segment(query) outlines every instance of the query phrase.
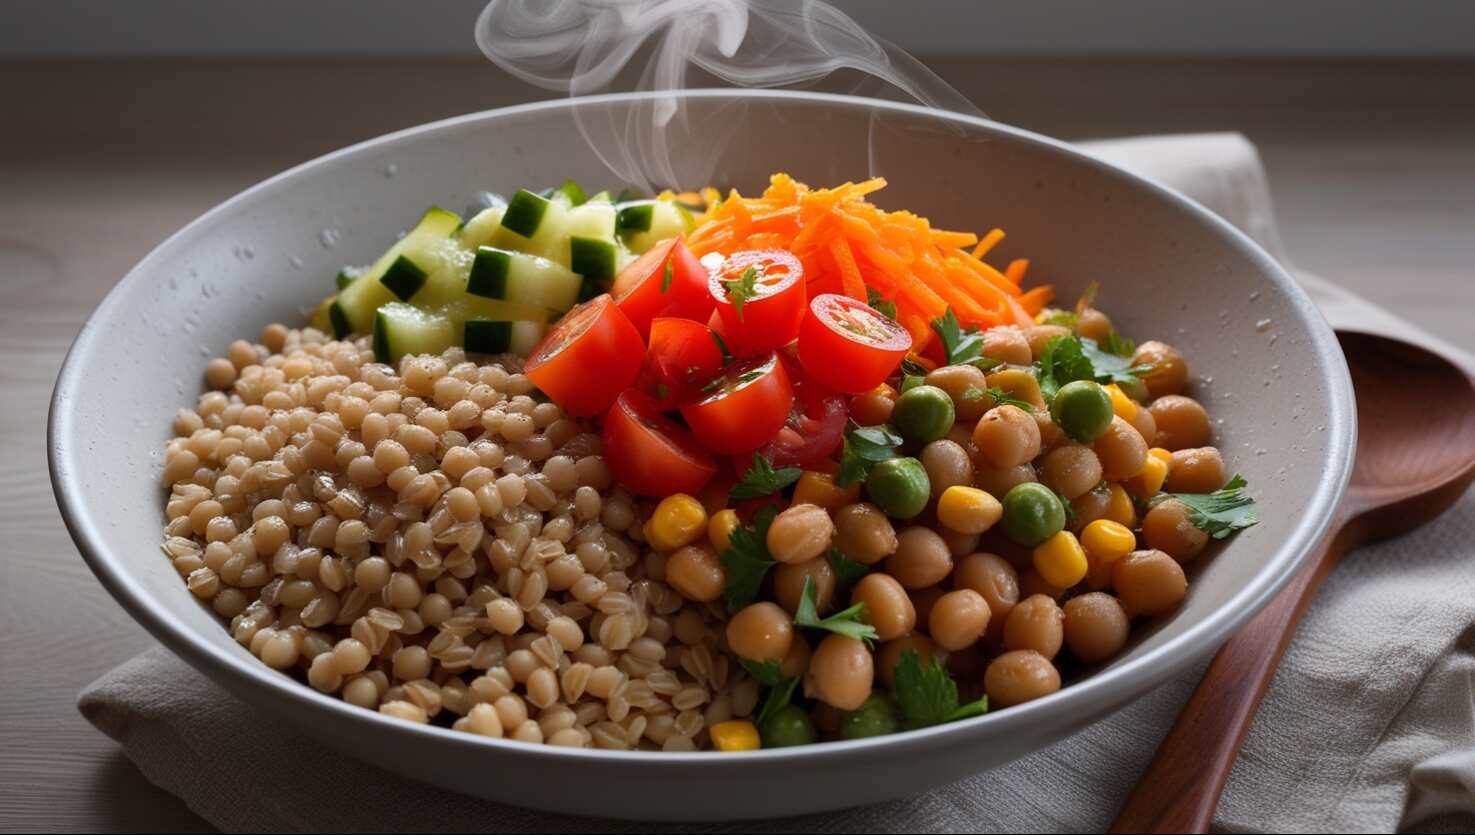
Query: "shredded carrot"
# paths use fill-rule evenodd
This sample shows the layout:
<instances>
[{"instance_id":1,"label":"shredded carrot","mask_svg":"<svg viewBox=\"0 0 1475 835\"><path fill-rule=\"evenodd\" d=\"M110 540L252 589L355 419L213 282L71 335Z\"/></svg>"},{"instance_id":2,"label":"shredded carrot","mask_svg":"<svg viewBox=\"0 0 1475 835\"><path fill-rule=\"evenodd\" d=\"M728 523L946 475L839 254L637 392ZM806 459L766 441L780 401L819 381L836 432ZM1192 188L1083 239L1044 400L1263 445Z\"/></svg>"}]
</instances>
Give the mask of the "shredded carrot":
<instances>
[{"instance_id":1,"label":"shredded carrot","mask_svg":"<svg viewBox=\"0 0 1475 835\"><path fill-rule=\"evenodd\" d=\"M841 277L845 295L860 301L867 301L866 288L853 254L849 244L843 237L832 239L829 249Z\"/></svg>"},{"instance_id":2,"label":"shredded carrot","mask_svg":"<svg viewBox=\"0 0 1475 835\"><path fill-rule=\"evenodd\" d=\"M981 259L991 251L996 245L1004 239L1005 235L1002 229L994 228L989 231L972 251L971 256L976 259Z\"/></svg>"},{"instance_id":3,"label":"shredded carrot","mask_svg":"<svg viewBox=\"0 0 1475 835\"><path fill-rule=\"evenodd\" d=\"M1054 298L1054 288L1046 284L1024 292L1018 298L1019 304L1032 315L1038 315Z\"/></svg>"},{"instance_id":4,"label":"shredded carrot","mask_svg":"<svg viewBox=\"0 0 1475 835\"><path fill-rule=\"evenodd\" d=\"M1017 287L1021 285L1029 265L1029 260L1024 258L1014 260L1009 263L1005 271L1005 275L1008 280Z\"/></svg>"}]
</instances>

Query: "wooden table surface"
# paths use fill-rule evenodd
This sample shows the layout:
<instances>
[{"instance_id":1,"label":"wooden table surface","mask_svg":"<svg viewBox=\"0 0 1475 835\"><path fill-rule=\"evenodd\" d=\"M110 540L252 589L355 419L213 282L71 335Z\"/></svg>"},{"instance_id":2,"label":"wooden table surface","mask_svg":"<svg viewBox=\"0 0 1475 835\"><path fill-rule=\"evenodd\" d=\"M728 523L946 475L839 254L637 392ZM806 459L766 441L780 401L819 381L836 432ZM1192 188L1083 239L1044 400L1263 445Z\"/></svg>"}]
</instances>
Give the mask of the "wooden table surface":
<instances>
[{"instance_id":1,"label":"wooden table surface","mask_svg":"<svg viewBox=\"0 0 1475 835\"><path fill-rule=\"evenodd\" d=\"M0 831L170 831L208 828L183 803L149 785L112 743L80 718L73 703L81 686L153 642L104 592L73 549L50 494L44 448L47 401L61 358L87 314L117 279L159 241L210 206L272 173L345 144L420 122L538 97L485 65L467 62L392 61L74 64L0 64L0 289L0 682ZM1240 130L1258 144L1266 162L1288 250L1296 263L1353 288L1469 350L1475 346L1475 98L1475 63L1380 63L944 60L933 65L997 119L1069 139L1163 132Z\"/></svg>"}]
</instances>

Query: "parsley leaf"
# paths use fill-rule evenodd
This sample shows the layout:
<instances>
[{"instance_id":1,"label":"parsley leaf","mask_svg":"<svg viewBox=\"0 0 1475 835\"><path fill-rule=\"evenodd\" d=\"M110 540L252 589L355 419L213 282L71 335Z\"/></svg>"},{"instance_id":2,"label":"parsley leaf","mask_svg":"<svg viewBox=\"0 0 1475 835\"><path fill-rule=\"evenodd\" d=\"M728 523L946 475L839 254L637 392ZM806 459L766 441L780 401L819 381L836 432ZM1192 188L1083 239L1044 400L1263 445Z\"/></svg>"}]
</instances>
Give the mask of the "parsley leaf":
<instances>
[{"instance_id":1,"label":"parsley leaf","mask_svg":"<svg viewBox=\"0 0 1475 835\"><path fill-rule=\"evenodd\" d=\"M1129 358L1133 356L1136 350L1136 341L1121 336L1115 329L1108 331L1106 338L1100 344L1100 348L1108 353Z\"/></svg>"},{"instance_id":2,"label":"parsley leaf","mask_svg":"<svg viewBox=\"0 0 1475 835\"><path fill-rule=\"evenodd\" d=\"M966 705L959 705L957 687L939 660L934 657L925 669L921 664L919 654L907 649L902 654L895 670L894 692L907 728L914 729L984 714L988 709L987 696Z\"/></svg>"},{"instance_id":3,"label":"parsley leaf","mask_svg":"<svg viewBox=\"0 0 1475 835\"><path fill-rule=\"evenodd\" d=\"M661 292L664 294L668 292L672 283L673 277L673 266L674 258L670 258L666 262L663 273L661 288Z\"/></svg>"},{"instance_id":4,"label":"parsley leaf","mask_svg":"<svg viewBox=\"0 0 1475 835\"><path fill-rule=\"evenodd\" d=\"M753 464L729 493L730 501L735 502L747 499L758 498L776 493L797 481L804 472L799 468L791 467L775 470L769 460L756 451L753 456Z\"/></svg>"},{"instance_id":5,"label":"parsley leaf","mask_svg":"<svg viewBox=\"0 0 1475 835\"><path fill-rule=\"evenodd\" d=\"M729 547L719 556L726 576L724 601L728 610L733 613L754 601L759 596L764 576L776 564L771 558L766 545L767 532L776 514L776 510L770 506L760 509L756 514L752 528L740 526L732 531L729 540Z\"/></svg>"},{"instance_id":6,"label":"parsley leaf","mask_svg":"<svg viewBox=\"0 0 1475 835\"><path fill-rule=\"evenodd\" d=\"M903 439L887 425L861 427L853 423L845 435L840 466L836 479L836 485L843 488L864 480L868 475L873 464L896 457L896 448L903 444Z\"/></svg>"},{"instance_id":7,"label":"parsley leaf","mask_svg":"<svg viewBox=\"0 0 1475 835\"><path fill-rule=\"evenodd\" d=\"M1135 347L1125 353L1101 349L1096 342L1088 338L1080 338L1084 354L1093 366L1097 381L1104 384L1113 383L1135 383L1137 379L1153 371L1153 366L1134 366L1130 360ZM1118 347L1123 347L1119 341Z\"/></svg>"},{"instance_id":8,"label":"parsley leaf","mask_svg":"<svg viewBox=\"0 0 1475 835\"><path fill-rule=\"evenodd\" d=\"M831 547L828 554L830 563L836 578L836 589L840 590L852 586L868 573L870 567L865 564L851 559L846 556L837 548Z\"/></svg>"},{"instance_id":9,"label":"parsley leaf","mask_svg":"<svg viewBox=\"0 0 1475 835\"><path fill-rule=\"evenodd\" d=\"M899 390L903 393L914 387L923 383L928 370L909 355L900 363L900 370L902 374L902 382Z\"/></svg>"},{"instance_id":10,"label":"parsley leaf","mask_svg":"<svg viewBox=\"0 0 1475 835\"><path fill-rule=\"evenodd\" d=\"M722 367L725 368L732 364L734 357L725 342L722 336L712 329L711 335L721 354L722 360Z\"/></svg>"},{"instance_id":11,"label":"parsley leaf","mask_svg":"<svg viewBox=\"0 0 1475 835\"><path fill-rule=\"evenodd\" d=\"M806 577L801 599L793 620L797 626L819 629L859 640L865 641L868 645L878 638L874 627L859 620L866 609L864 603L857 603L848 608L822 619L818 617L816 604L817 594L816 586L812 577Z\"/></svg>"},{"instance_id":12,"label":"parsley leaf","mask_svg":"<svg viewBox=\"0 0 1475 835\"><path fill-rule=\"evenodd\" d=\"M737 314L739 321L743 321L743 307L746 302L758 296L757 281L759 274L756 267L750 266L736 279L721 281L727 296Z\"/></svg>"},{"instance_id":13,"label":"parsley leaf","mask_svg":"<svg viewBox=\"0 0 1475 835\"><path fill-rule=\"evenodd\" d=\"M1054 325L1068 328L1074 331L1079 323L1079 316L1073 312L1053 308L1043 311L1038 320L1038 324L1045 325Z\"/></svg>"},{"instance_id":14,"label":"parsley leaf","mask_svg":"<svg viewBox=\"0 0 1475 835\"><path fill-rule=\"evenodd\" d=\"M1032 414L1035 409L1034 404L1014 397L1000 387L992 387L987 390L986 394L993 398L995 407L1006 405L1011 405L1021 409L1028 413Z\"/></svg>"},{"instance_id":15,"label":"parsley leaf","mask_svg":"<svg viewBox=\"0 0 1475 835\"><path fill-rule=\"evenodd\" d=\"M1061 387L1070 382L1081 380L1095 380L1097 375L1091 360L1085 354L1082 340L1073 335L1062 335L1053 339L1047 344L1034 368L1043 395L1047 400L1052 400Z\"/></svg>"},{"instance_id":16,"label":"parsley leaf","mask_svg":"<svg viewBox=\"0 0 1475 835\"><path fill-rule=\"evenodd\" d=\"M761 663L739 658L739 662L750 675L758 684L770 687L777 686L783 679L780 670L780 662L776 660L768 660Z\"/></svg>"},{"instance_id":17,"label":"parsley leaf","mask_svg":"<svg viewBox=\"0 0 1475 835\"><path fill-rule=\"evenodd\" d=\"M1165 494L1158 502L1171 498L1179 501L1188 506L1190 522L1215 539L1224 539L1234 532L1254 525L1258 522L1254 500L1243 491L1248 482L1240 475L1236 474L1224 487L1209 494Z\"/></svg>"},{"instance_id":18,"label":"parsley leaf","mask_svg":"<svg viewBox=\"0 0 1475 835\"><path fill-rule=\"evenodd\" d=\"M1000 362L982 355L983 339L982 334L975 328L963 328L953 311L949 308L945 311L944 315L931 321L931 326L938 335L942 343L945 357L945 365L973 365L983 370L996 366Z\"/></svg>"},{"instance_id":19,"label":"parsley leaf","mask_svg":"<svg viewBox=\"0 0 1475 835\"><path fill-rule=\"evenodd\" d=\"M1063 507L1065 515L1065 526L1068 530L1074 528L1076 521L1076 515L1072 501L1068 499L1057 491L1053 491Z\"/></svg>"},{"instance_id":20,"label":"parsley leaf","mask_svg":"<svg viewBox=\"0 0 1475 835\"><path fill-rule=\"evenodd\" d=\"M882 297L875 289L867 287L868 305L889 318L895 320L898 314L895 303Z\"/></svg>"},{"instance_id":21,"label":"parsley leaf","mask_svg":"<svg viewBox=\"0 0 1475 835\"><path fill-rule=\"evenodd\" d=\"M783 679L769 689L765 701L754 718L754 724L761 730L772 718L776 714L790 703L794 690L799 681L797 677Z\"/></svg>"}]
</instances>

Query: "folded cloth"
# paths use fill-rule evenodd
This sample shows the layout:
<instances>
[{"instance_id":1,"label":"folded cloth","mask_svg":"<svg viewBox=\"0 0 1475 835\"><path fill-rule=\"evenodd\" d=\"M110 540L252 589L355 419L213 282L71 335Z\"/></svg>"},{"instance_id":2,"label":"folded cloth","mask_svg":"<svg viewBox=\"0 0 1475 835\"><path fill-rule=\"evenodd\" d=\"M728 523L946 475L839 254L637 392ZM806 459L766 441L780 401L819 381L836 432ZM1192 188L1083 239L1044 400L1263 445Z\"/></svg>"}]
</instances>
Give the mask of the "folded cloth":
<instances>
[{"instance_id":1,"label":"folded cloth","mask_svg":"<svg viewBox=\"0 0 1475 835\"><path fill-rule=\"evenodd\" d=\"M409 781L291 734L259 732L273 721L234 698L160 647L109 672L82 693L79 708L97 727L117 740L144 775L221 829L236 831L671 831L862 831L873 832L1092 831L1106 828L1194 686L1200 671L1180 677L1085 730L1019 761L918 797L823 815L739 824L670 826L559 817L478 800ZM1215 827L1224 831L1391 831L1399 827L1471 832L1475 824L1475 576L1465 563L1475 552L1475 493L1442 518L1401 539L1364 548L1335 571L1305 617L1252 727L1216 815ZM1253 145L1237 134L1148 137L1088 144L1087 149L1189 194L1283 257L1263 171ZM1326 281L1299 275L1334 326L1392 334L1441 351L1475 369L1473 358Z\"/></svg>"}]
</instances>

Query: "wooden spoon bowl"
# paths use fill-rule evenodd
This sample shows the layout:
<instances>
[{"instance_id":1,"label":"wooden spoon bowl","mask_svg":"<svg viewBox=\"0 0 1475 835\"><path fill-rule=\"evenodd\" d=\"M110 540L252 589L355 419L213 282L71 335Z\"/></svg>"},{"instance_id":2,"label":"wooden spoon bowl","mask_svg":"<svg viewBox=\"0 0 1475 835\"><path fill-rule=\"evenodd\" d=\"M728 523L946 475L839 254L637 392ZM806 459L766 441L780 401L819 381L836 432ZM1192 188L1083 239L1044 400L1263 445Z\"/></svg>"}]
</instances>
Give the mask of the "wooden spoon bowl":
<instances>
[{"instance_id":1,"label":"wooden spoon bowl","mask_svg":"<svg viewBox=\"0 0 1475 835\"><path fill-rule=\"evenodd\" d=\"M1338 332L1357 396L1358 434L1353 473L1345 497L1318 553L1275 599L1220 649L1113 825L1110 832L1206 832L1245 735L1298 622L1316 589L1346 551L1364 543L1408 532L1441 514L1463 494L1475 478L1475 381L1442 357L1402 341L1363 333Z\"/></svg>"}]
</instances>

